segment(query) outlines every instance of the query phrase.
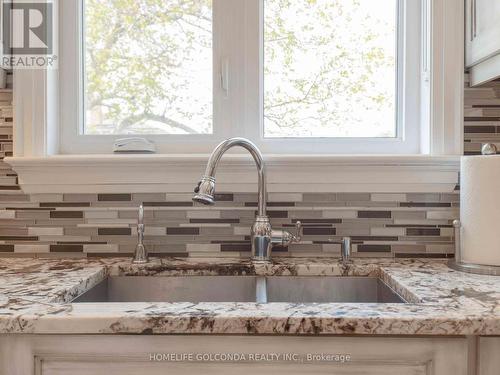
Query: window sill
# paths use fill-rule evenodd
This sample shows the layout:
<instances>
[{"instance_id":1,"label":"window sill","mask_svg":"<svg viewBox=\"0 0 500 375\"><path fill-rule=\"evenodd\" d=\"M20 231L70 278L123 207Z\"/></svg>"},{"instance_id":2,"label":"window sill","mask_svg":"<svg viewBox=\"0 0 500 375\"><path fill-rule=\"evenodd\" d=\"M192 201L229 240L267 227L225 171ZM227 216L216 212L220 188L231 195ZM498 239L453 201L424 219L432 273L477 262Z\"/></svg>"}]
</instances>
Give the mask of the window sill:
<instances>
[{"instance_id":1,"label":"window sill","mask_svg":"<svg viewBox=\"0 0 500 375\"><path fill-rule=\"evenodd\" d=\"M265 155L268 174L268 192L452 192L457 184L460 161L458 156L384 155ZM149 192L190 192L203 173L209 155L175 155L155 154L153 155L61 155L45 157L11 157L5 159L19 175L19 182L24 192L31 194L42 193ZM255 192L257 175L251 156L240 154L230 154L223 158L217 174L218 184L218 191Z\"/></svg>"}]
</instances>

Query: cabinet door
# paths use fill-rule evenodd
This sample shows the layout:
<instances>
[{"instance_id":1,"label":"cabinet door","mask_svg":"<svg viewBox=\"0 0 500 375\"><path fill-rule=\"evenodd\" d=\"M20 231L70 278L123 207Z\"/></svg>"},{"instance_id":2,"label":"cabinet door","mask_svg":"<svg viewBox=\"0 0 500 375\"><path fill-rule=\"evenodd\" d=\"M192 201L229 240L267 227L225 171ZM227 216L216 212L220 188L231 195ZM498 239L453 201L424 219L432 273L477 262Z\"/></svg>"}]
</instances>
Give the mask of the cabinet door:
<instances>
[{"instance_id":1,"label":"cabinet door","mask_svg":"<svg viewBox=\"0 0 500 375\"><path fill-rule=\"evenodd\" d=\"M196 374L219 375L231 374L246 375L297 375L301 374L332 375L468 375L468 340L460 338L334 337L234 336L85 336L32 336L24 335L21 342L16 343L17 337L12 337L4 352L5 358L16 358L17 364L11 361L9 369L0 374L5 375L32 374L32 372L20 371L20 364L33 369L35 375L159 375ZM164 357L173 353L180 355L194 355L193 359L174 357ZM245 355L239 358L216 358L220 355ZM276 357L267 358L255 356L271 353ZM344 361L335 361L335 355L344 355ZM16 349L17 356L8 351Z\"/></svg>"},{"instance_id":2,"label":"cabinet door","mask_svg":"<svg viewBox=\"0 0 500 375\"><path fill-rule=\"evenodd\" d=\"M235 374L242 375L301 375L305 374L320 375L359 375L363 374L378 375L425 375L434 374L425 364L395 364L391 365L374 362L363 364L330 365L324 364L293 365L285 363L281 364L230 363L208 364L197 363L179 364L172 363L161 365L155 365L137 362L112 363L108 362L99 363L80 362L47 362L41 366L41 375L138 375L179 375L192 374L215 375ZM438 375L445 375L445 372Z\"/></svg>"},{"instance_id":3,"label":"cabinet door","mask_svg":"<svg viewBox=\"0 0 500 375\"><path fill-rule=\"evenodd\" d=\"M466 0L466 66L471 67L483 61L488 58L496 55L500 53L500 0Z\"/></svg>"},{"instance_id":4,"label":"cabinet door","mask_svg":"<svg viewBox=\"0 0 500 375\"><path fill-rule=\"evenodd\" d=\"M479 339L479 375L498 375L500 372L500 337L483 337Z\"/></svg>"}]
</instances>

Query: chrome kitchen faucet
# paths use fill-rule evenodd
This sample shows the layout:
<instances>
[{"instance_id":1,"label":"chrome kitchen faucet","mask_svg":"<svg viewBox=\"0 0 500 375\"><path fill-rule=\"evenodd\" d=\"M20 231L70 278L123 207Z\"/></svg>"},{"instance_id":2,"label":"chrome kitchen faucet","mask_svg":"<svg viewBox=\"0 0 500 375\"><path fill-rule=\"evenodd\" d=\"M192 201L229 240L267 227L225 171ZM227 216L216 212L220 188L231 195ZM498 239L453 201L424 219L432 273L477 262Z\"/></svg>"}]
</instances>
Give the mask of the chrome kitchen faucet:
<instances>
[{"instance_id":1,"label":"chrome kitchen faucet","mask_svg":"<svg viewBox=\"0 0 500 375\"><path fill-rule=\"evenodd\" d=\"M224 141L216 147L209 159L206 169L205 174L200 181L194 191L193 201L206 205L215 205L215 176L218 164L223 155L231 148L237 146L245 148L252 156L258 171L258 208L256 218L251 230L251 239L252 259L258 261L269 261L271 257L272 246L287 246L293 243L297 243L301 241L301 223L297 220L296 227L296 235L284 230L273 230L271 226L269 218L266 213L267 204L266 181L266 170L264 161L261 153L257 146L247 139L241 138L232 138Z\"/></svg>"}]
</instances>

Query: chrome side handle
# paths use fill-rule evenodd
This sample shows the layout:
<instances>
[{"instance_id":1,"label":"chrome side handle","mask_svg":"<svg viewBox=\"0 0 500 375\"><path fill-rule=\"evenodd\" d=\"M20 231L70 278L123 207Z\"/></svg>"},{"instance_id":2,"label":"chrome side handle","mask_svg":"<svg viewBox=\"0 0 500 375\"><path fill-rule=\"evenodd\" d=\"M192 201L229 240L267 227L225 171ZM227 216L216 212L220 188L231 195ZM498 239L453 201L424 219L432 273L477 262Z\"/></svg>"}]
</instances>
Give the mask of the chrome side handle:
<instances>
[{"instance_id":1,"label":"chrome side handle","mask_svg":"<svg viewBox=\"0 0 500 375\"><path fill-rule=\"evenodd\" d=\"M271 243L275 246L280 246L285 247L291 244L295 244L301 242L302 238L302 224L299 220L295 224L295 234L290 233L289 231L283 230L272 230L272 236Z\"/></svg>"},{"instance_id":2,"label":"chrome side handle","mask_svg":"<svg viewBox=\"0 0 500 375\"><path fill-rule=\"evenodd\" d=\"M144 225L144 206L142 202L139 206L138 213L138 224L140 225Z\"/></svg>"},{"instance_id":3,"label":"chrome side handle","mask_svg":"<svg viewBox=\"0 0 500 375\"><path fill-rule=\"evenodd\" d=\"M297 221L295 225L295 234L290 237L292 237L291 239L292 241L297 243L301 241L302 239L302 223L299 221Z\"/></svg>"},{"instance_id":4,"label":"chrome side handle","mask_svg":"<svg viewBox=\"0 0 500 375\"><path fill-rule=\"evenodd\" d=\"M141 203L139 207L138 214L138 221L137 228L138 242L136 246L133 262L135 264L143 264L148 262L148 255L146 247L144 245L144 234L145 230L144 217L144 205Z\"/></svg>"}]
</instances>

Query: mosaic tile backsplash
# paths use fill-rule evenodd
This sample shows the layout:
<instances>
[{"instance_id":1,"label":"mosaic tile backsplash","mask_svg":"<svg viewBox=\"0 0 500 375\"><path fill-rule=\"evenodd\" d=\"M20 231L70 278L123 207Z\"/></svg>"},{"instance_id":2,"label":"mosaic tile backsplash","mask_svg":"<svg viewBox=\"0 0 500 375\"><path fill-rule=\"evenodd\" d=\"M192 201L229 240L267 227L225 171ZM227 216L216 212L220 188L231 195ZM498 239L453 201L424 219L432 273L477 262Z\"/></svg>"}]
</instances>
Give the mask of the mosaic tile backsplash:
<instances>
[{"instance_id":1,"label":"mosaic tile backsplash","mask_svg":"<svg viewBox=\"0 0 500 375\"><path fill-rule=\"evenodd\" d=\"M478 88L469 88L466 81L465 94L465 110L464 114L465 118L464 127L464 151L465 155L471 155L480 154L482 143L494 143L500 150L500 79L486 84Z\"/></svg>"},{"instance_id":2,"label":"mosaic tile backsplash","mask_svg":"<svg viewBox=\"0 0 500 375\"><path fill-rule=\"evenodd\" d=\"M249 232L256 209L257 194L223 193L217 195L217 206L210 208L196 206L190 201L192 193L180 194L150 193L110 194L60 194L26 195L20 190L15 173L0 160L0 256L17 256L38 253L48 256L84 256L130 255L135 248L137 207L143 201L146 207L146 245L152 254L168 256L214 256L246 257L250 255ZM352 236L354 257L451 257L453 253L453 229L450 222L459 216L459 190L445 194L439 193L416 194L412 193L296 193L270 194L268 211L274 228L282 227L291 229L298 219L304 223L304 243L284 249L275 248L275 256L340 256L340 239L344 236ZM500 80L478 89L465 87L465 153L478 154L482 141L495 142L500 148ZM8 90L0 91L0 159L12 153L12 122L11 94Z\"/></svg>"}]
</instances>

